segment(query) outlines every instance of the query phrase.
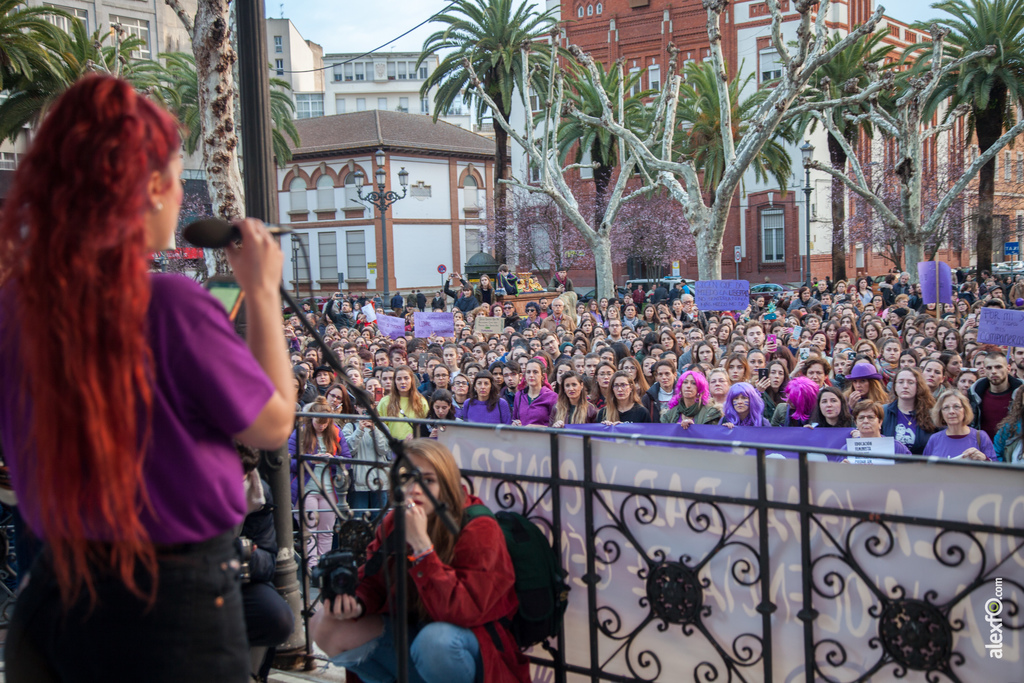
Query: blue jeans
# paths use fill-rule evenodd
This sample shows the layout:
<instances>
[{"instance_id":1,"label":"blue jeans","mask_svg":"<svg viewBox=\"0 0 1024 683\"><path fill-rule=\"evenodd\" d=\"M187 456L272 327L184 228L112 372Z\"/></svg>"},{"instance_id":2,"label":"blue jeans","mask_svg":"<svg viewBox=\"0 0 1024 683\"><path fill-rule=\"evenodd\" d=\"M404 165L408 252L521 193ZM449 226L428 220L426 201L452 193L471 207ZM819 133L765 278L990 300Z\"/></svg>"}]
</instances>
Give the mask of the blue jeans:
<instances>
[{"instance_id":1,"label":"blue jeans","mask_svg":"<svg viewBox=\"0 0 1024 683\"><path fill-rule=\"evenodd\" d=\"M411 638L409 676L410 683L483 683L483 668L478 641L472 631L443 622L433 622L417 630L410 627ZM384 615L384 630L381 636L361 646L335 656L331 662L355 673L365 683L393 683L396 679L397 666L392 629L389 616Z\"/></svg>"}]
</instances>

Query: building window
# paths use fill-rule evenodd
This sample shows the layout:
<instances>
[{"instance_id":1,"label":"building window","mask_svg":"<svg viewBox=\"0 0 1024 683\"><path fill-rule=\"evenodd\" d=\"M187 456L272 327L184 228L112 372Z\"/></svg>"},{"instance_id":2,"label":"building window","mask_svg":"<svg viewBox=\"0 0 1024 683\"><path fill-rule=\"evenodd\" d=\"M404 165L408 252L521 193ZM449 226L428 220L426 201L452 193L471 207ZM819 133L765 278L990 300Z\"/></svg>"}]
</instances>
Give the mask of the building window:
<instances>
[{"instance_id":1,"label":"building window","mask_svg":"<svg viewBox=\"0 0 1024 683\"><path fill-rule=\"evenodd\" d=\"M630 97L636 96L640 90L641 86L640 67L632 67L629 72L629 76L633 83L629 91Z\"/></svg>"},{"instance_id":2,"label":"building window","mask_svg":"<svg viewBox=\"0 0 1024 683\"><path fill-rule=\"evenodd\" d=\"M580 178L586 180L594 179L594 169L590 168L580 167ZM591 150L589 146L581 156L580 163L585 165L593 162Z\"/></svg>"},{"instance_id":3,"label":"building window","mask_svg":"<svg viewBox=\"0 0 1024 683\"><path fill-rule=\"evenodd\" d=\"M304 94L296 94L296 119L304 119L322 117L324 114L323 97L323 93L308 93Z\"/></svg>"},{"instance_id":4,"label":"building window","mask_svg":"<svg viewBox=\"0 0 1024 683\"><path fill-rule=\"evenodd\" d=\"M400 80L406 80L408 77L408 73L414 69L409 69L409 66L407 62L402 61L397 63L397 78Z\"/></svg>"},{"instance_id":5,"label":"building window","mask_svg":"<svg viewBox=\"0 0 1024 683\"><path fill-rule=\"evenodd\" d=\"M345 209L350 210L355 209L362 210L366 209L360 201L358 195L358 190L355 184L355 173L349 173L345 179Z\"/></svg>"},{"instance_id":6,"label":"building window","mask_svg":"<svg viewBox=\"0 0 1024 683\"><path fill-rule=\"evenodd\" d=\"M284 59L275 59L275 64L276 76L284 76Z\"/></svg>"},{"instance_id":7,"label":"building window","mask_svg":"<svg viewBox=\"0 0 1024 683\"><path fill-rule=\"evenodd\" d=\"M362 81L366 80L365 71L366 66L364 62L356 62L354 66L355 68L355 81Z\"/></svg>"},{"instance_id":8,"label":"building window","mask_svg":"<svg viewBox=\"0 0 1024 683\"><path fill-rule=\"evenodd\" d=\"M592 16L593 14L593 5L588 4L587 7L587 16Z\"/></svg>"},{"instance_id":9,"label":"building window","mask_svg":"<svg viewBox=\"0 0 1024 683\"><path fill-rule=\"evenodd\" d=\"M465 177L464 182L464 208L468 210L475 210L479 209L479 196L477 183L475 178L470 174Z\"/></svg>"},{"instance_id":10,"label":"building window","mask_svg":"<svg viewBox=\"0 0 1024 683\"><path fill-rule=\"evenodd\" d=\"M583 18L584 16L584 7L580 6L577 11L577 13L579 18Z\"/></svg>"},{"instance_id":11,"label":"building window","mask_svg":"<svg viewBox=\"0 0 1024 683\"><path fill-rule=\"evenodd\" d=\"M377 100L377 109L386 111L388 108L387 97L378 97Z\"/></svg>"},{"instance_id":12,"label":"building window","mask_svg":"<svg viewBox=\"0 0 1024 683\"><path fill-rule=\"evenodd\" d=\"M422 200L432 196L432 187L425 185L424 181L419 181L418 183L412 184L409 188L409 196Z\"/></svg>"},{"instance_id":13,"label":"building window","mask_svg":"<svg viewBox=\"0 0 1024 683\"><path fill-rule=\"evenodd\" d=\"M648 70L649 88L656 91L660 89L661 84L660 77L660 66L656 64L649 66Z\"/></svg>"},{"instance_id":14,"label":"building window","mask_svg":"<svg viewBox=\"0 0 1024 683\"><path fill-rule=\"evenodd\" d=\"M336 96L336 114L342 114L346 112L345 103L345 98L341 96Z\"/></svg>"},{"instance_id":15,"label":"building window","mask_svg":"<svg viewBox=\"0 0 1024 683\"><path fill-rule=\"evenodd\" d=\"M426 80L428 77L428 67L424 65L419 68L419 80Z\"/></svg>"},{"instance_id":16,"label":"building window","mask_svg":"<svg viewBox=\"0 0 1024 683\"><path fill-rule=\"evenodd\" d=\"M294 178L289 185L290 212L304 212L308 211L306 192L306 182L301 178Z\"/></svg>"},{"instance_id":17,"label":"building window","mask_svg":"<svg viewBox=\"0 0 1024 683\"><path fill-rule=\"evenodd\" d=\"M760 51L760 82L761 84L781 78L782 72L782 63L777 51L773 47Z\"/></svg>"},{"instance_id":18,"label":"building window","mask_svg":"<svg viewBox=\"0 0 1024 683\"><path fill-rule=\"evenodd\" d=\"M300 282L308 282L310 279L309 246L309 234L305 232L296 232L291 234L293 242L299 242L292 246L293 252L296 256L295 260L296 266L295 279Z\"/></svg>"},{"instance_id":19,"label":"building window","mask_svg":"<svg viewBox=\"0 0 1024 683\"><path fill-rule=\"evenodd\" d=\"M322 281L334 281L338 279L337 235L335 231L320 231L318 237L319 279Z\"/></svg>"},{"instance_id":20,"label":"building window","mask_svg":"<svg viewBox=\"0 0 1024 683\"><path fill-rule=\"evenodd\" d=\"M1018 152L1017 156L1016 177L1016 183L1024 183L1024 153Z\"/></svg>"},{"instance_id":21,"label":"building window","mask_svg":"<svg viewBox=\"0 0 1024 683\"><path fill-rule=\"evenodd\" d=\"M354 231L346 231L347 271L349 280L367 280L367 266L365 240L365 233L361 230Z\"/></svg>"},{"instance_id":22,"label":"building window","mask_svg":"<svg viewBox=\"0 0 1024 683\"><path fill-rule=\"evenodd\" d=\"M430 115L430 102L428 98L421 98L420 107L421 105L421 114Z\"/></svg>"},{"instance_id":23,"label":"building window","mask_svg":"<svg viewBox=\"0 0 1024 683\"><path fill-rule=\"evenodd\" d=\"M397 66L396 62L387 62L387 80L396 80Z\"/></svg>"},{"instance_id":24,"label":"building window","mask_svg":"<svg viewBox=\"0 0 1024 683\"><path fill-rule=\"evenodd\" d=\"M399 97L399 104L398 111L408 113L409 111L409 97Z\"/></svg>"},{"instance_id":25,"label":"building window","mask_svg":"<svg viewBox=\"0 0 1024 683\"><path fill-rule=\"evenodd\" d=\"M1008 151L1004 153L1004 180L1009 181L1011 180L1011 153Z\"/></svg>"},{"instance_id":26,"label":"building window","mask_svg":"<svg viewBox=\"0 0 1024 683\"><path fill-rule=\"evenodd\" d=\"M344 81L353 81L354 77L353 64L349 63L344 65Z\"/></svg>"},{"instance_id":27,"label":"building window","mask_svg":"<svg viewBox=\"0 0 1024 683\"><path fill-rule=\"evenodd\" d=\"M479 229L473 229L467 228L465 232L466 254L471 256L476 254L482 252L482 248Z\"/></svg>"},{"instance_id":28,"label":"building window","mask_svg":"<svg viewBox=\"0 0 1024 683\"><path fill-rule=\"evenodd\" d=\"M16 154L12 152L4 152L0 154L0 170L16 170Z\"/></svg>"},{"instance_id":29,"label":"building window","mask_svg":"<svg viewBox=\"0 0 1024 683\"><path fill-rule=\"evenodd\" d=\"M534 183L539 183L541 180L541 171L539 165L531 162L529 168L529 182Z\"/></svg>"},{"instance_id":30,"label":"building window","mask_svg":"<svg viewBox=\"0 0 1024 683\"><path fill-rule=\"evenodd\" d=\"M784 262L785 256L785 249L784 245L785 229L784 211L780 209L768 209L760 212L761 222L762 263L777 263Z\"/></svg>"},{"instance_id":31,"label":"building window","mask_svg":"<svg viewBox=\"0 0 1024 683\"><path fill-rule=\"evenodd\" d=\"M54 4L44 3L44 7L49 7L60 10L82 21L87 34L89 30L88 15L87 10L75 8ZM71 21L65 17L54 15L49 15L45 18L48 22L58 27L66 33L70 34L72 28Z\"/></svg>"},{"instance_id":32,"label":"building window","mask_svg":"<svg viewBox=\"0 0 1024 683\"><path fill-rule=\"evenodd\" d=\"M365 98L357 98L356 103L357 108L356 111L366 111L366 102Z\"/></svg>"},{"instance_id":33,"label":"building window","mask_svg":"<svg viewBox=\"0 0 1024 683\"><path fill-rule=\"evenodd\" d=\"M131 36L139 38L143 43L138 50L132 52L132 57L136 58L151 59L149 22L145 20L135 19L136 18L109 15L111 25L118 24Z\"/></svg>"},{"instance_id":34,"label":"building window","mask_svg":"<svg viewBox=\"0 0 1024 683\"><path fill-rule=\"evenodd\" d=\"M275 53L283 53L283 36L274 36L274 41Z\"/></svg>"},{"instance_id":35,"label":"building window","mask_svg":"<svg viewBox=\"0 0 1024 683\"><path fill-rule=\"evenodd\" d=\"M445 113L446 116L463 116L462 101L456 100L449 106Z\"/></svg>"},{"instance_id":36,"label":"building window","mask_svg":"<svg viewBox=\"0 0 1024 683\"><path fill-rule=\"evenodd\" d=\"M333 180L330 176L325 174L319 178L316 185L317 191L317 211L333 211L335 208L334 195L334 185Z\"/></svg>"},{"instance_id":37,"label":"building window","mask_svg":"<svg viewBox=\"0 0 1024 683\"><path fill-rule=\"evenodd\" d=\"M603 7L602 3L597 3L596 6L596 13L597 15L601 15L603 11Z\"/></svg>"}]
</instances>

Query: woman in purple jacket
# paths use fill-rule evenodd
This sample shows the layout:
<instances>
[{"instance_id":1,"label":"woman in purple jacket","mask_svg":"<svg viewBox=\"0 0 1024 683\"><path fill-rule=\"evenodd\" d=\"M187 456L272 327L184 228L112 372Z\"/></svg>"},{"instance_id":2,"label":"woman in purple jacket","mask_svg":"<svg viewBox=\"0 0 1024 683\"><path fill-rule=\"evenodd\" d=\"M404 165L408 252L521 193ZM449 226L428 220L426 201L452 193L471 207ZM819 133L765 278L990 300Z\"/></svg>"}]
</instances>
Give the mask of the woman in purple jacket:
<instances>
[{"instance_id":1,"label":"woman in purple jacket","mask_svg":"<svg viewBox=\"0 0 1024 683\"><path fill-rule=\"evenodd\" d=\"M511 411L505 399L499 398L500 390L490 372L482 369L474 378L470 397L463 404L458 413L458 419L467 422L491 424L511 424Z\"/></svg>"},{"instance_id":2,"label":"woman in purple jacket","mask_svg":"<svg viewBox=\"0 0 1024 683\"><path fill-rule=\"evenodd\" d=\"M524 369L524 379L525 385L517 392L514 400L512 424L516 426L538 425L543 426L549 426L554 408L557 402L557 396L554 391L545 385L545 367L541 360L535 358L528 361Z\"/></svg>"}]
</instances>

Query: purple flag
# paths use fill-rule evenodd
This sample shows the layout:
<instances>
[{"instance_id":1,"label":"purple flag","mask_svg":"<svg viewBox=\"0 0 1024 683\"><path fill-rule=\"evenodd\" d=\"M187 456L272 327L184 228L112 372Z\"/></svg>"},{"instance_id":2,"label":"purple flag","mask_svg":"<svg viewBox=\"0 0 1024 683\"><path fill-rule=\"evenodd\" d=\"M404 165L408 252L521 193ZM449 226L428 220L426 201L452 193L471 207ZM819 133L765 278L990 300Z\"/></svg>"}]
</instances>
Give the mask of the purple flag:
<instances>
[{"instance_id":1,"label":"purple flag","mask_svg":"<svg viewBox=\"0 0 1024 683\"><path fill-rule=\"evenodd\" d=\"M454 337L454 314L450 312L416 312L414 315L414 333L416 338L426 338L435 335L445 337Z\"/></svg>"},{"instance_id":2,"label":"purple flag","mask_svg":"<svg viewBox=\"0 0 1024 683\"><path fill-rule=\"evenodd\" d=\"M943 262L936 261L918 262L918 273L922 291L922 297L925 304L933 304L937 303L952 304L952 273L949 265ZM935 300L938 294L938 301Z\"/></svg>"},{"instance_id":3,"label":"purple flag","mask_svg":"<svg viewBox=\"0 0 1024 683\"><path fill-rule=\"evenodd\" d=\"M380 314L377 315L376 324L382 335L395 339L405 336L405 320L402 318Z\"/></svg>"}]
</instances>

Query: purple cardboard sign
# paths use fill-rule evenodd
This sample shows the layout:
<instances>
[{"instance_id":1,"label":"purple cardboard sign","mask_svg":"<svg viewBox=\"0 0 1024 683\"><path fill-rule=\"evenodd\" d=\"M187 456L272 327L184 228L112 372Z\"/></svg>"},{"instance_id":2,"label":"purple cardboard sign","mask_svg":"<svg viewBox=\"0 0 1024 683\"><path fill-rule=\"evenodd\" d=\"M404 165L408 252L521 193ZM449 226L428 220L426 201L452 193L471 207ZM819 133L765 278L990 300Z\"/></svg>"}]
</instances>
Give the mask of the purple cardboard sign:
<instances>
[{"instance_id":1,"label":"purple cardboard sign","mask_svg":"<svg viewBox=\"0 0 1024 683\"><path fill-rule=\"evenodd\" d=\"M709 280L695 282L695 301L698 308L704 311L744 311L750 304L750 286L748 281L742 280Z\"/></svg>"},{"instance_id":2,"label":"purple cardboard sign","mask_svg":"<svg viewBox=\"0 0 1024 683\"><path fill-rule=\"evenodd\" d=\"M396 339L405 336L405 322L402 318L380 314L377 316L376 323L378 328L382 335L386 336L392 339Z\"/></svg>"},{"instance_id":3,"label":"purple cardboard sign","mask_svg":"<svg viewBox=\"0 0 1024 683\"><path fill-rule=\"evenodd\" d=\"M949 265L941 261L918 262L918 272L922 293L922 297L925 304L933 304L937 303L952 304L952 273ZM938 271L938 280L936 280L936 271Z\"/></svg>"},{"instance_id":4,"label":"purple cardboard sign","mask_svg":"<svg viewBox=\"0 0 1024 683\"><path fill-rule=\"evenodd\" d=\"M982 308L979 314L977 342L1013 347L1024 346L1024 311L1009 310L994 308Z\"/></svg>"},{"instance_id":5,"label":"purple cardboard sign","mask_svg":"<svg viewBox=\"0 0 1024 683\"><path fill-rule=\"evenodd\" d=\"M454 314L450 312L416 312L414 315L414 335L418 338L425 338L435 335L443 337L454 337Z\"/></svg>"}]
</instances>

